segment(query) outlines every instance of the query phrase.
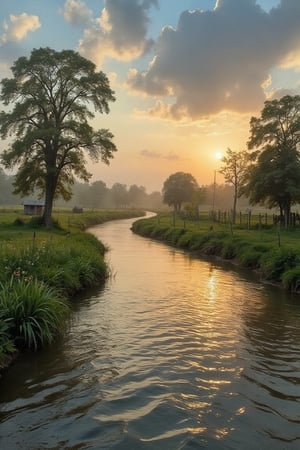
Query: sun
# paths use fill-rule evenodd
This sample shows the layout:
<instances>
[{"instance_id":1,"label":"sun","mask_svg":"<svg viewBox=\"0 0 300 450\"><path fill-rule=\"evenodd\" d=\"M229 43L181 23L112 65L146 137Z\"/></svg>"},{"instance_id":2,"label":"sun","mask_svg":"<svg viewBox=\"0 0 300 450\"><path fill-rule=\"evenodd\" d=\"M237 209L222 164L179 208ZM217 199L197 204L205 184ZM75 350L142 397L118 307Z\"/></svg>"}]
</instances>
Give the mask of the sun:
<instances>
[{"instance_id":1,"label":"sun","mask_svg":"<svg viewBox=\"0 0 300 450\"><path fill-rule=\"evenodd\" d=\"M223 156L222 153L223 152L217 151L214 156L215 156L215 159L220 160L221 160Z\"/></svg>"}]
</instances>

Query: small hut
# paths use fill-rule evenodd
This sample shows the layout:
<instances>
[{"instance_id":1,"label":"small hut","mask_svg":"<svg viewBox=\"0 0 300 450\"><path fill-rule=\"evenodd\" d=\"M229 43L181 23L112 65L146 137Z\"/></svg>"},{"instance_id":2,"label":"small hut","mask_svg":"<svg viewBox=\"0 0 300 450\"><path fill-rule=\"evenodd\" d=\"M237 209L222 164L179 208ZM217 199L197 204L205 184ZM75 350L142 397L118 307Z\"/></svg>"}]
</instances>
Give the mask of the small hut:
<instances>
[{"instance_id":1,"label":"small hut","mask_svg":"<svg viewBox=\"0 0 300 450\"><path fill-rule=\"evenodd\" d=\"M24 210L24 214L27 215L37 215L41 216L43 212L44 205L44 201L42 200L27 200L23 202Z\"/></svg>"}]
</instances>

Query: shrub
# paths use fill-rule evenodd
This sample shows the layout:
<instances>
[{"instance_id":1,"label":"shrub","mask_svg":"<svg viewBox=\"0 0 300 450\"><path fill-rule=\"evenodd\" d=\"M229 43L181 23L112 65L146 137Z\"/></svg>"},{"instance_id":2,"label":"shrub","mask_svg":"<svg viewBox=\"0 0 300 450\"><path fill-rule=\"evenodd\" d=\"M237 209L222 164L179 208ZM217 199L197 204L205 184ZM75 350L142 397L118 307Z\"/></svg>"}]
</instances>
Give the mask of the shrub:
<instances>
[{"instance_id":1,"label":"shrub","mask_svg":"<svg viewBox=\"0 0 300 450\"><path fill-rule=\"evenodd\" d=\"M43 226L44 226L43 216L33 216L29 221L27 225L28 225L29 228L39 228Z\"/></svg>"},{"instance_id":2,"label":"shrub","mask_svg":"<svg viewBox=\"0 0 300 450\"><path fill-rule=\"evenodd\" d=\"M24 221L22 219L18 218L12 223L17 226L22 226L24 225Z\"/></svg>"}]
</instances>

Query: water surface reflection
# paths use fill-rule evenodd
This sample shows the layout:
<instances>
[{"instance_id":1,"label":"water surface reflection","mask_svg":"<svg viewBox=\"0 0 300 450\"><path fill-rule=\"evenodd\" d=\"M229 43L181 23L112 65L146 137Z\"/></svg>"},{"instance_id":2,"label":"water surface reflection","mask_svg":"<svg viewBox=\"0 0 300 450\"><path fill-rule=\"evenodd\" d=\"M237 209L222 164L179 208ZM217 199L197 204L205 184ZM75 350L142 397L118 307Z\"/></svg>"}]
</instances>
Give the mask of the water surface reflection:
<instances>
[{"instance_id":1,"label":"water surface reflection","mask_svg":"<svg viewBox=\"0 0 300 450\"><path fill-rule=\"evenodd\" d=\"M25 355L3 378L0 385L1 407L0 448L25 449L117 449L121 450L238 449L297 449L300 442L299 389L300 373L300 309L297 302L274 288L257 284L254 277L210 261L201 261L161 244L133 235L130 231L131 220L113 222L96 227L92 231L111 248L107 256L113 275L103 287L76 304L68 337L56 347L35 355Z\"/></svg>"}]
</instances>

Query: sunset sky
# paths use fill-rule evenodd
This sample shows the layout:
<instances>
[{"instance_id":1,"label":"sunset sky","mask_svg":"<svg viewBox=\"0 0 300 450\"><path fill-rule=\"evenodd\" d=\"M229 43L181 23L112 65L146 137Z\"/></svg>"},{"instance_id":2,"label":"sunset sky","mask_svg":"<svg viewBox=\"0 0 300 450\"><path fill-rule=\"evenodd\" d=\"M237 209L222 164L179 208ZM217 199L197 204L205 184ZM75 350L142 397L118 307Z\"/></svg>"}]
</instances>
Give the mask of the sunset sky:
<instances>
[{"instance_id":1,"label":"sunset sky","mask_svg":"<svg viewBox=\"0 0 300 450\"><path fill-rule=\"evenodd\" d=\"M94 176L91 181L102 180L110 187L116 182L145 186L148 193L162 189L163 183L170 174L180 171L192 173L200 185L212 183L214 173L220 163L216 157L217 152L224 153L229 146L233 150L244 150L249 136L249 120L252 115L259 115L265 100L281 96L287 93L300 94L300 0L77 0L0 0L0 77L11 77L10 68L14 60L23 55L28 56L33 48L50 47L56 50L73 49L92 61L107 74L117 99L111 106L110 115L97 115L93 124L95 128L109 128L114 135L118 151L108 167L101 163L87 166Z\"/></svg>"}]
</instances>

